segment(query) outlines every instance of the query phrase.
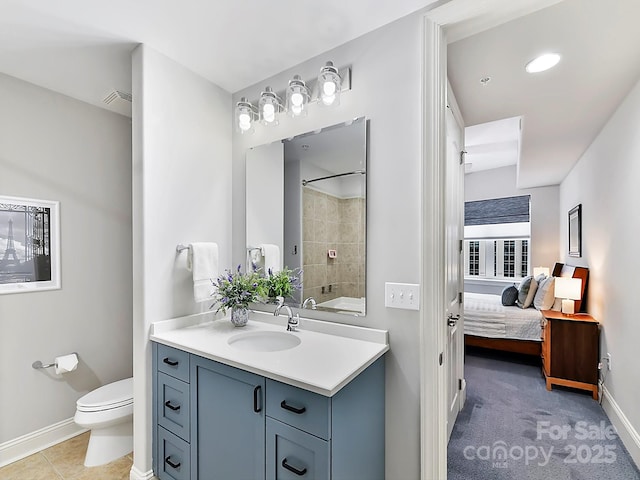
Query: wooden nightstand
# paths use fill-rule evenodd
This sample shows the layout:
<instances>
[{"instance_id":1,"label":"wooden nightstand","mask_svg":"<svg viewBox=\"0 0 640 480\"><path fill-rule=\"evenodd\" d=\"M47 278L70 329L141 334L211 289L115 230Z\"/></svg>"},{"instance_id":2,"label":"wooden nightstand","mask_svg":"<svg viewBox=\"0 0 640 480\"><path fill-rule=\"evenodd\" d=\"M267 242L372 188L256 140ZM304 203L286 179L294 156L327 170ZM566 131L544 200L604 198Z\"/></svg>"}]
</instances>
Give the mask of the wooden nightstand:
<instances>
[{"instance_id":1,"label":"wooden nightstand","mask_svg":"<svg viewBox=\"0 0 640 480\"><path fill-rule=\"evenodd\" d=\"M542 351L543 373L545 377L547 390L551 390L553 384L591 391L594 399L598 399L599 329L599 323L594 318L587 314L564 315L560 312L551 310L542 311L544 318L542 333Z\"/></svg>"}]
</instances>

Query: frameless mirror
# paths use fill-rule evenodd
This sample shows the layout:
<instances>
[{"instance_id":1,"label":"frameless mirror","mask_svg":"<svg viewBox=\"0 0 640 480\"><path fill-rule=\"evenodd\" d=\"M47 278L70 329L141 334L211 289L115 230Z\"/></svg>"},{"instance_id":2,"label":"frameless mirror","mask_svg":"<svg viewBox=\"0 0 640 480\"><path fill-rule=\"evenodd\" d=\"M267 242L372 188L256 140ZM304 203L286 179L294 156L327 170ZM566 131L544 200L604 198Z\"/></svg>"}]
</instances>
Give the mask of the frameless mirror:
<instances>
[{"instance_id":1,"label":"frameless mirror","mask_svg":"<svg viewBox=\"0 0 640 480\"><path fill-rule=\"evenodd\" d=\"M354 315L365 315L366 275L366 197L367 127L365 118L358 119L251 149L247 152L246 175L247 208L246 221L248 263L253 261L266 270L270 267L297 269L302 271L302 288L286 301L290 306L301 307L306 298L314 298L317 309Z\"/></svg>"}]
</instances>

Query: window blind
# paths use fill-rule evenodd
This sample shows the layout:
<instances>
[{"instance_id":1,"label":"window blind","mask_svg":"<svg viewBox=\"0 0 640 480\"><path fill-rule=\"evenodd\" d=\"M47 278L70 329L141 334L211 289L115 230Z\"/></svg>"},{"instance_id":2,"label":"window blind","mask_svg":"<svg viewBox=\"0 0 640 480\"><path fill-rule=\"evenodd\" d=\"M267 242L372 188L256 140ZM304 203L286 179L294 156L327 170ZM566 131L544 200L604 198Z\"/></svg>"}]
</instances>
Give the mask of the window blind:
<instances>
[{"instance_id":1,"label":"window blind","mask_svg":"<svg viewBox=\"0 0 640 480\"><path fill-rule=\"evenodd\" d=\"M465 202L465 226L528 222L530 222L530 195L519 196L475 201Z\"/></svg>"}]
</instances>

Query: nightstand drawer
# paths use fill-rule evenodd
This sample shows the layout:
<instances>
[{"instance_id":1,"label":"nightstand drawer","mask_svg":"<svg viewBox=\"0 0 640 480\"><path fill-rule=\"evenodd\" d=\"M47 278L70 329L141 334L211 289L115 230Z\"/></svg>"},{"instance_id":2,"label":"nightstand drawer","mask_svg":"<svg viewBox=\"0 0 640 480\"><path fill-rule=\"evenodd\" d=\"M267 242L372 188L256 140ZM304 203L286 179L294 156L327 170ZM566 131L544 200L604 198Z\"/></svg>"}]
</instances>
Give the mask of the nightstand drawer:
<instances>
[{"instance_id":1,"label":"nightstand drawer","mask_svg":"<svg viewBox=\"0 0 640 480\"><path fill-rule=\"evenodd\" d=\"M330 439L331 405L331 399L315 393L268 379L266 385L266 415L279 420L285 423L324 439Z\"/></svg>"}]
</instances>

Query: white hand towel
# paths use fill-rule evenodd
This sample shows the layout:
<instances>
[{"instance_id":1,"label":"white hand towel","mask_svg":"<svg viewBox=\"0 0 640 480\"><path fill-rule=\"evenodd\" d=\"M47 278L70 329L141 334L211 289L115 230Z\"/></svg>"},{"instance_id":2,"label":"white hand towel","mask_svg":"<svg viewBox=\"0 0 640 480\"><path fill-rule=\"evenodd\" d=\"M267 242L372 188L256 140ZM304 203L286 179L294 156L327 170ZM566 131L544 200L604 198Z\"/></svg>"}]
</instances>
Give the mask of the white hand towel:
<instances>
[{"instance_id":1,"label":"white hand towel","mask_svg":"<svg viewBox=\"0 0 640 480\"><path fill-rule=\"evenodd\" d=\"M187 261L187 269L192 272L194 285L194 298L196 302L201 302L211 300L211 296L214 292L212 281L218 277L218 244L210 242L190 243Z\"/></svg>"},{"instance_id":2,"label":"white hand towel","mask_svg":"<svg viewBox=\"0 0 640 480\"><path fill-rule=\"evenodd\" d=\"M273 273L279 272L282 268L281 267L280 254L280 250L278 246L274 244L261 244L260 246L262 253L264 257L264 272L267 274L270 268Z\"/></svg>"}]
</instances>

